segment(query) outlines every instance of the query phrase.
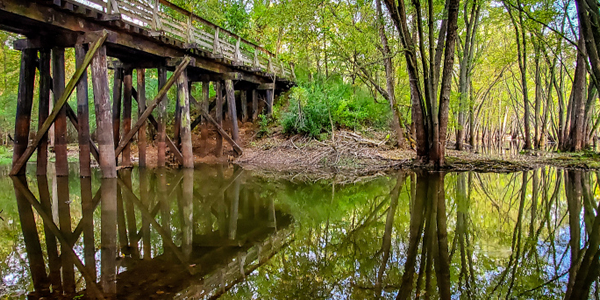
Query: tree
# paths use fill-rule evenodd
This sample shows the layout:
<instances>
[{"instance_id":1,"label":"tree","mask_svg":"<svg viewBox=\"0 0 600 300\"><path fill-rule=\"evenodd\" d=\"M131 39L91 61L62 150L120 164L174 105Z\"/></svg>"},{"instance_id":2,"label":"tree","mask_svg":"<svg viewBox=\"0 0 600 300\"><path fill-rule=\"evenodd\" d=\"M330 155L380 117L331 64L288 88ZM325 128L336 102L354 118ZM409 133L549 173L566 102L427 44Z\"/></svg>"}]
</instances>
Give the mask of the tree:
<instances>
[{"instance_id":1,"label":"tree","mask_svg":"<svg viewBox=\"0 0 600 300\"><path fill-rule=\"evenodd\" d=\"M404 53L410 82L411 91L412 119L416 128L417 154L417 159L424 163L430 163L438 167L444 164L449 105L457 26L459 0L446 0L445 9L447 17L440 22L437 45L435 41L435 31L434 24L438 23L434 11L434 4L432 0L427 1L427 15L424 19L420 1L416 0L412 2L415 12L414 18L418 43L418 49L413 40L413 36L409 28L406 8L403 0L384 0L390 15L399 33L402 45L405 49ZM439 81L439 72L442 65L442 52L444 57L441 81ZM427 21L427 41L425 35L423 21ZM420 59L423 77L421 81L418 63ZM439 96L437 97L438 85L442 85ZM428 45L428 51L424 50Z\"/></svg>"}]
</instances>

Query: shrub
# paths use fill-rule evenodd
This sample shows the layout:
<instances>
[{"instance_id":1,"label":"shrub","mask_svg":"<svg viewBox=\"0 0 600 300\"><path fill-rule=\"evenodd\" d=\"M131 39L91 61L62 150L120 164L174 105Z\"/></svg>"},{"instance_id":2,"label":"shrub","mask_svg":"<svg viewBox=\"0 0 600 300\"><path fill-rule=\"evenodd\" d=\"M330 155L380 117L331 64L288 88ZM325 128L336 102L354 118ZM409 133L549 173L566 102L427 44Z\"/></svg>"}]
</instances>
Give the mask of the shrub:
<instances>
[{"instance_id":1,"label":"shrub","mask_svg":"<svg viewBox=\"0 0 600 300\"><path fill-rule=\"evenodd\" d=\"M386 102L376 103L369 92L360 87L355 87L336 78L331 78L327 80L317 80L313 82L303 83L291 90L288 107L282 113L280 118L284 133L291 134L297 133L306 134L317 139L321 133L330 132L333 123L334 128L348 128L354 130L359 130L365 127L383 128L387 126L390 115L389 106Z\"/></svg>"}]
</instances>

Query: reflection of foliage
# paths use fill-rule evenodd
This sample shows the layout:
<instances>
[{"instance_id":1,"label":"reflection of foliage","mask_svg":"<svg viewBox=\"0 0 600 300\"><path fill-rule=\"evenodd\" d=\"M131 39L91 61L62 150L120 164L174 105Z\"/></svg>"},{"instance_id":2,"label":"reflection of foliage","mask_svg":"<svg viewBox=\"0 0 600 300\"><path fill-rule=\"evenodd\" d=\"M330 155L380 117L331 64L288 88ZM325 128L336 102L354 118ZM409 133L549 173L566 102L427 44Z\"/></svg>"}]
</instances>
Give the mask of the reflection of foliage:
<instances>
[{"instance_id":1,"label":"reflection of foliage","mask_svg":"<svg viewBox=\"0 0 600 300\"><path fill-rule=\"evenodd\" d=\"M566 219L565 188L562 182L563 174L555 169L546 168L533 172L506 174L449 174L445 176L445 183L448 247L450 254L450 291L455 297L463 299L476 299L488 296L496 297L548 299L562 298L566 289L570 261L568 257L569 225ZM224 299L241 299L245 297L282 299L303 298L329 299L334 298L364 299L379 296L389 299L395 298L400 285L406 261L411 213L414 204L410 193L411 180L407 180L405 188L401 191L394 220L390 258L385 270L380 293L376 293L376 274L381 262L381 250L387 211L390 204L389 195L393 185L392 180L381 178L370 182L350 185L332 185L325 182L311 185L295 185L279 190L275 196L293 212L299 225L295 235L295 242L277 255L266 265L229 293ZM438 296L434 267L431 268L431 298ZM590 193L599 194L598 188L588 175ZM418 255L415 273L419 267ZM426 284L424 275L421 288ZM523 182L523 174L528 177Z\"/></svg>"}]
</instances>

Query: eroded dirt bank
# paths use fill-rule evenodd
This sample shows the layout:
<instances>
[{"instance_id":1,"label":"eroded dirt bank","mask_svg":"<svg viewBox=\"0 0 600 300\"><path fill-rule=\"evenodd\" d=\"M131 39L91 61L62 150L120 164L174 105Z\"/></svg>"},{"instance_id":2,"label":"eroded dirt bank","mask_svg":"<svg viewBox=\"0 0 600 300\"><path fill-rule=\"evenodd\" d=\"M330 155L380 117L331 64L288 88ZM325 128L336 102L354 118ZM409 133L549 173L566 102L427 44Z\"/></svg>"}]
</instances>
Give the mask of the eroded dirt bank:
<instances>
[{"instance_id":1,"label":"eroded dirt bank","mask_svg":"<svg viewBox=\"0 0 600 300\"><path fill-rule=\"evenodd\" d=\"M265 136L259 137L257 125L247 123L240 127L240 145L244 150L243 156L236 157L231 147L224 141L223 155L219 158L214 155L216 132L210 131L206 139L200 139L200 132L194 132L193 139L195 158L196 163L233 163L256 172L298 179L316 179L337 176L350 178L355 177L376 176L400 169L426 169L430 168L415 161L415 151L411 149L396 149L387 139L390 135L385 132L366 132L361 134L347 130L336 131L334 135L323 141L299 135L288 136L275 129ZM451 171L508 172L533 169L545 165L563 168L600 169L600 155L588 152L576 154L537 151L521 152L517 149L501 148L486 149L481 148L471 151L458 151L447 149L447 164L444 170ZM156 166L156 148L150 145L147 153L149 167ZM133 149L132 153L137 157L137 149Z\"/></svg>"}]
</instances>

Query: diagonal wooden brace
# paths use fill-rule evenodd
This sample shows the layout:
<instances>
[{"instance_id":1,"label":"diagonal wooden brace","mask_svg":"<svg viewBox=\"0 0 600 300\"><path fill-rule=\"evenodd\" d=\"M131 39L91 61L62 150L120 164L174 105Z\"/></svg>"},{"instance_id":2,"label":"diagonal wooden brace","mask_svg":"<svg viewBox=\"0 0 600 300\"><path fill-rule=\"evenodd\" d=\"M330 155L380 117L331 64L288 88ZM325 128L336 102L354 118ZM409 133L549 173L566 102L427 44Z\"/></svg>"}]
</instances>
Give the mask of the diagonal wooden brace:
<instances>
[{"instance_id":1,"label":"diagonal wooden brace","mask_svg":"<svg viewBox=\"0 0 600 300\"><path fill-rule=\"evenodd\" d=\"M53 110L37 133L31 145L29 145L21 157L15 162L9 175L16 175L24 166L38 146L38 145L43 138L58 115L63 106L65 105L83 74L87 69L96 53L104 43L108 36L108 31L104 30L102 35L94 44L87 53L81 66L81 67L76 70L75 73L68 83L63 94L56 102Z\"/></svg>"},{"instance_id":2,"label":"diagonal wooden brace","mask_svg":"<svg viewBox=\"0 0 600 300\"><path fill-rule=\"evenodd\" d=\"M168 79L166 83L161 89L152 102L138 119L135 125L131 129L121 140L115 151L115 156L118 157L125 147L131 140L151 114L152 112L164 98L168 91L178 78L191 62L191 58L187 55L174 72L172 76Z\"/></svg>"},{"instance_id":3,"label":"diagonal wooden brace","mask_svg":"<svg viewBox=\"0 0 600 300\"><path fill-rule=\"evenodd\" d=\"M205 118L215 126L218 132L233 148L236 153L241 156L243 153L242 149L225 131L205 110L200 110L201 114Z\"/></svg>"}]
</instances>

